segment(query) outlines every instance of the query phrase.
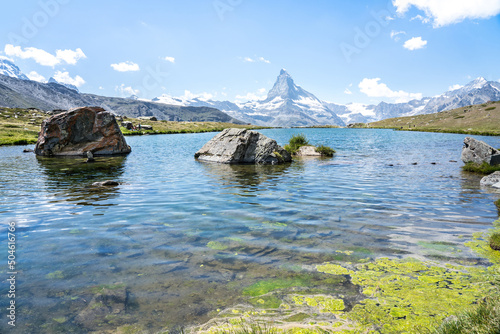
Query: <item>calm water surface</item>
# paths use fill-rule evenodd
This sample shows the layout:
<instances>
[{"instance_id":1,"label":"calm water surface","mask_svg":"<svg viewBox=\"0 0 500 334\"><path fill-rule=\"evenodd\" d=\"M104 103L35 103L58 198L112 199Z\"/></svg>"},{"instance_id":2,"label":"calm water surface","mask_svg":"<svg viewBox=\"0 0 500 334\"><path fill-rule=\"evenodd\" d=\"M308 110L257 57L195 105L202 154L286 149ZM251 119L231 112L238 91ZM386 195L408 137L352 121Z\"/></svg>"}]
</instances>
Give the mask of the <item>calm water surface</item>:
<instances>
[{"instance_id":1,"label":"calm water surface","mask_svg":"<svg viewBox=\"0 0 500 334\"><path fill-rule=\"evenodd\" d=\"M260 131L284 145L294 133L305 133L312 144L326 144L338 151L334 159L304 159L285 166L233 166L199 163L192 157L214 134L198 134L127 137L133 153L126 157L103 159L94 164L85 164L83 159L42 159L22 152L22 147L0 147L0 229L4 259L0 272L4 283L7 276L7 223L17 223L17 326L12 333L84 333L101 330L111 330L125 324L140 323L152 334L164 329L205 322L223 309L244 301L241 290L260 280L304 272L325 261L348 261L338 251L352 251L352 257L373 259L381 256L408 257L448 262L477 263L476 256L461 245L474 233L490 228L497 215L494 203L500 193L479 186L479 177L461 172L460 154L464 135L348 129L282 129ZM76 317L87 308L97 289L103 286L126 286L128 295L126 310L84 326ZM121 186L102 189L90 186L94 181L118 180ZM4 310L7 305L7 284L2 284L0 307ZM500 137L476 137L500 148ZM441 252L434 242L454 248L455 252ZM8 329L3 310L0 332Z\"/></svg>"}]
</instances>

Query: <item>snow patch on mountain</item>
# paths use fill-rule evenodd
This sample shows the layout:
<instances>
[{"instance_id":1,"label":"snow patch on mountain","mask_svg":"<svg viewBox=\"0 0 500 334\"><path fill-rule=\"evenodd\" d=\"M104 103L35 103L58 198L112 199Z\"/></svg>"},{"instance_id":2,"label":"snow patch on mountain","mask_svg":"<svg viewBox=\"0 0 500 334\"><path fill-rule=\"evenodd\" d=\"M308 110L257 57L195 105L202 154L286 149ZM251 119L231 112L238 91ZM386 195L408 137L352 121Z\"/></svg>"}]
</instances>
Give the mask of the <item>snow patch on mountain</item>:
<instances>
[{"instance_id":1,"label":"snow patch on mountain","mask_svg":"<svg viewBox=\"0 0 500 334\"><path fill-rule=\"evenodd\" d=\"M31 80L24 74L23 74L21 70L15 65L13 60L9 58L2 56L0 56L0 74L19 79L24 80Z\"/></svg>"}]
</instances>

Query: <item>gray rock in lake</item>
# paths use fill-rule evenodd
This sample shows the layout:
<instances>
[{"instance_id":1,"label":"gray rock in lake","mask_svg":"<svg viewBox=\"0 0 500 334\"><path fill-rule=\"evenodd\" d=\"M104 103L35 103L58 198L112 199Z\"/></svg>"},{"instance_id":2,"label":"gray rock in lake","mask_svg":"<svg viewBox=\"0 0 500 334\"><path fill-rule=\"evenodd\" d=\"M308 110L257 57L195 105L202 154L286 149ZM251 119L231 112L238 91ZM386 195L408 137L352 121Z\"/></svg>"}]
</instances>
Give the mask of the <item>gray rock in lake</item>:
<instances>
[{"instance_id":1,"label":"gray rock in lake","mask_svg":"<svg viewBox=\"0 0 500 334\"><path fill-rule=\"evenodd\" d=\"M465 137L461 158L464 163L473 162L479 164L485 162L491 165L495 165L500 164L500 152L494 148L483 142L469 137Z\"/></svg>"},{"instance_id":2,"label":"gray rock in lake","mask_svg":"<svg viewBox=\"0 0 500 334\"><path fill-rule=\"evenodd\" d=\"M201 161L214 162L228 164L269 164L274 165L292 161L291 155L274 140L267 137L257 132L245 129L229 128L216 135L214 138L207 143L195 154L195 158Z\"/></svg>"},{"instance_id":3,"label":"gray rock in lake","mask_svg":"<svg viewBox=\"0 0 500 334\"><path fill-rule=\"evenodd\" d=\"M316 151L316 147L307 145L308 146L301 146L298 150L296 154L296 156L304 156L302 157L311 156L322 156L322 154Z\"/></svg>"},{"instance_id":4,"label":"gray rock in lake","mask_svg":"<svg viewBox=\"0 0 500 334\"><path fill-rule=\"evenodd\" d=\"M482 178L480 182L481 185L486 186L493 186L498 183L500 183L500 171L497 171L493 173Z\"/></svg>"}]
</instances>

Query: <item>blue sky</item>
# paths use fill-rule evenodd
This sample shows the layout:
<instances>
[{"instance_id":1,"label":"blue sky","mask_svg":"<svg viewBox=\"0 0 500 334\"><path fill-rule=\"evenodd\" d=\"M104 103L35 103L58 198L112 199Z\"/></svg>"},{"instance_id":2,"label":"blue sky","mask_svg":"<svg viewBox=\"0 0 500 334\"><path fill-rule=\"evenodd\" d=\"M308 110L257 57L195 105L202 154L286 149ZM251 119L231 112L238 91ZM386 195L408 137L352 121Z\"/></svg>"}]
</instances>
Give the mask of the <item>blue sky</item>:
<instances>
[{"instance_id":1,"label":"blue sky","mask_svg":"<svg viewBox=\"0 0 500 334\"><path fill-rule=\"evenodd\" d=\"M358 1L316 0L309 1L213 0L188 0L180 1L158 0L130 1L26 0L5 2L0 27L0 55L13 59L25 74L42 81L54 76L60 81L78 85L81 92L125 97L134 92L140 97L150 99L163 94L174 96L202 96L219 100L241 101L263 97L272 86L281 68L287 69L297 83L323 100L343 104L351 102L361 103L394 102L441 94L454 85L463 85L480 76L496 81L500 79L498 57L500 50L500 0L422 0Z\"/></svg>"}]
</instances>

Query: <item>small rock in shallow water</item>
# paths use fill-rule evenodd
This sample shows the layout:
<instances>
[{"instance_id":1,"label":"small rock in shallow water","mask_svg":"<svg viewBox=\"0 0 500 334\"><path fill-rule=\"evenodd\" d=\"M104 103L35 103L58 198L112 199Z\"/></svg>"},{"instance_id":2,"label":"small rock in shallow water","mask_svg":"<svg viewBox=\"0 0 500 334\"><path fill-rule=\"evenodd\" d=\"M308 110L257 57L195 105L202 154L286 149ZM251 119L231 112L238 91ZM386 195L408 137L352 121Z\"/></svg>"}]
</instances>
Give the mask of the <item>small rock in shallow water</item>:
<instances>
[{"instance_id":1,"label":"small rock in shallow water","mask_svg":"<svg viewBox=\"0 0 500 334\"><path fill-rule=\"evenodd\" d=\"M92 185L92 186L105 187L113 186L117 186L120 184L116 181L110 180L105 180L107 181L98 182L94 182Z\"/></svg>"},{"instance_id":2,"label":"small rock in shallow water","mask_svg":"<svg viewBox=\"0 0 500 334\"><path fill-rule=\"evenodd\" d=\"M23 153L34 153L34 150L32 149L25 149L24 148Z\"/></svg>"},{"instance_id":3,"label":"small rock in shallow water","mask_svg":"<svg viewBox=\"0 0 500 334\"><path fill-rule=\"evenodd\" d=\"M87 157L87 161L86 161L87 163L94 162L95 162L94 156L93 156L92 152L88 151L86 153Z\"/></svg>"}]
</instances>

